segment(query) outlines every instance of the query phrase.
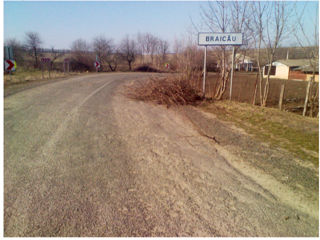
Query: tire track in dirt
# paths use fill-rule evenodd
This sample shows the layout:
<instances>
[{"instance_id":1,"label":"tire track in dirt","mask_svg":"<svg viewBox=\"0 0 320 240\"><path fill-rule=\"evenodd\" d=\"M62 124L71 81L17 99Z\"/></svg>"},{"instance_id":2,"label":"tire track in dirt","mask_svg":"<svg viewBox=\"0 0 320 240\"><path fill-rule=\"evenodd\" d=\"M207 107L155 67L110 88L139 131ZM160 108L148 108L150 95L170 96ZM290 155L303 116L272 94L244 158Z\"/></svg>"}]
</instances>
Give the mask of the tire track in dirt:
<instances>
[{"instance_id":1,"label":"tire track in dirt","mask_svg":"<svg viewBox=\"0 0 320 240\"><path fill-rule=\"evenodd\" d=\"M150 205L152 217L157 221L155 229L151 232L149 236L314 236L318 234L316 220L304 213L296 210L285 204L258 183L251 178L243 174L221 154L220 150L213 141L200 135L193 127L186 117L176 111L152 104L134 101L118 95L113 102L117 121L122 139L126 139L133 166L136 173L135 177L138 188L137 195Z\"/></svg>"}]
</instances>

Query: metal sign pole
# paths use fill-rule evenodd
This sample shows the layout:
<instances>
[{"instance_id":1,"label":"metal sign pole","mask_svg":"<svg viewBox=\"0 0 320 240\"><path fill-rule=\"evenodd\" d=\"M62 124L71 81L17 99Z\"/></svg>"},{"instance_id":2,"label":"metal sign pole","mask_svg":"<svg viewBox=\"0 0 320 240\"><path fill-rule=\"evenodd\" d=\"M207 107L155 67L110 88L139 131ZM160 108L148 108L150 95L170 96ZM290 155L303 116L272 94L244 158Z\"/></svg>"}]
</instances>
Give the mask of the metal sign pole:
<instances>
[{"instance_id":1,"label":"metal sign pole","mask_svg":"<svg viewBox=\"0 0 320 240\"><path fill-rule=\"evenodd\" d=\"M9 52L9 59L14 59L13 52L13 48L11 47L8 48Z\"/></svg>"},{"instance_id":2,"label":"metal sign pole","mask_svg":"<svg viewBox=\"0 0 320 240\"><path fill-rule=\"evenodd\" d=\"M5 53L4 51L5 58L4 56L5 60L11 59L9 57L9 47L5 47Z\"/></svg>"},{"instance_id":3,"label":"metal sign pole","mask_svg":"<svg viewBox=\"0 0 320 240\"><path fill-rule=\"evenodd\" d=\"M231 72L230 87L230 101L232 98L232 84L233 80L234 68L234 54L235 48L233 45L232 54L232 65Z\"/></svg>"},{"instance_id":4,"label":"metal sign pole","mask_svg":"<svg viewBox=\"0 0 320 240\"><path fill-rule=\"evenodd\" d=\"M203 75L203 97L205 97L205 90L206 76L206 65L207 51L207 46L205 46L204 62L204 66L203 70L204 68L203 72L204 70Z\"/></svg>"}]
</instances>

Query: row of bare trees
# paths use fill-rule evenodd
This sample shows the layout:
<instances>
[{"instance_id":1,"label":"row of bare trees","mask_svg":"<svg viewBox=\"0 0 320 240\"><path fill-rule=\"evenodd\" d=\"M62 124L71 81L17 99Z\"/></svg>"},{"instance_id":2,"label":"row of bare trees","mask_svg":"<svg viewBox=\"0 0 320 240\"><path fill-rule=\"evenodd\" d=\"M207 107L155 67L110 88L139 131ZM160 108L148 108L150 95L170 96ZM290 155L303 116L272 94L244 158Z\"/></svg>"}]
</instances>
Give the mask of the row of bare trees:
<instances>
[{"instance_id":1,"label":"row of bare trees","mask_svg":"<svg viewBox=\"0 0 320 240\"><path fill-rule=\"evenodd\" d=\"M319 44L318 19L312 19L308 25L314 26L314 34L306 33L307 26L303 21L305 12L298 9L296 3L292 2L280 1L265 2L257 1L252 2L242 1L210 1L201 7L200 18L201 16L201 23L197 25L192 22L196 33L205 31L212 32L242 32L244 37L244 46L235 47L235 53L240 52L253 51L255 60L258 68L256 88L254 98L254 104L256 104L256 95L258 94L260 106L266 106L268 100L270 85L271 66L274 61L279 49L285 41L290 39L292 45L295 39L295 44L301 47L306 51L305 55L309 54L308 57L313 74L311 85L315 78L315 73L319 64ZM217 80L213 95L215 99L221 99L226 89L227 84L230 79L232 52L231 47L225 46L218 46L209 48L215 56L219 69L219 77ZM307 96L311 90L307 89L306 104L316 98ZM263 66L267 66L266 78L263 79ZM315 9L317 17L319 9ZM310 52L310 46L315 50ZM259 85L259 93L257 90ZM262 61L262 54L264 58Z\"/></svg>"},{"instance_id":2,"label":"row of bare trees","mask_svg":"<svg viewBox=\"0 0 320 240\"><path fill-rule=\"evenodd\" d=\"M138 33L136 39L128 35L124 37L118 45L114 43L113 39L102 36L95 37L91 46L84 40L80 39L73 42L72 45L71 50L77 61L81 62L85 62L84 56L88 54L89 49L97 56L98 60L101 64L102 68L107 67L112 71L116 71L118 65L121 60L125 60L127 62L130 72L132 69L132 65L137 59L139 56L141 64L148 64L160 66L166 59L166 55L168 51L169 46L168 42L157 37L149 33L143 33L145 34Z\"/></svg>"},{"instance_id":3,"label":"row of bare trees","mask_svg":"<svg viewBox=\"0 0 320 240\"><path fill-rule=\"evenodd\" d=\"M138 46L138 50L140 54L142 57L142 64L149 63L158 65L166 60L166 54L168 53L169 45L168 41L164 40L149 33L143 33L145 34L138 33L137 38ZM145 59L147 55L149 59Z\"/></svg>"},{"instance_id":4,"label":"row of bare trees","mask_svg":"<svg viewBox=\"0 0 320 240\"><path fill-rule=\"evenodd\" d=\"M71 45L72 59L76 69L89 70L93 68L93 61L98 60L101 64L101 69L105 70L116 71L118 66L121 61L126 61L131 72L133 63L140 57L140 64L156 65L158 67L165 62L169 47L169 43L167 41L148 33L138 33L136 38L126 35L117 45L112 38L107 38L103 35L95 37L91 43L89 43L83 39L76 39ZM13 47L16 61L22 63L24 54L27 53L33 58L34 62L33 64L34 68L39 68L39 51L41 47L42 41L39 34L35 32L28 32L25 36L25 40L23 44L14 39L8 39L4 45ZM57 59L63 55L63 52L59 52L52 48L50 55L52 64Z\"/></svg>"}]
</instances>

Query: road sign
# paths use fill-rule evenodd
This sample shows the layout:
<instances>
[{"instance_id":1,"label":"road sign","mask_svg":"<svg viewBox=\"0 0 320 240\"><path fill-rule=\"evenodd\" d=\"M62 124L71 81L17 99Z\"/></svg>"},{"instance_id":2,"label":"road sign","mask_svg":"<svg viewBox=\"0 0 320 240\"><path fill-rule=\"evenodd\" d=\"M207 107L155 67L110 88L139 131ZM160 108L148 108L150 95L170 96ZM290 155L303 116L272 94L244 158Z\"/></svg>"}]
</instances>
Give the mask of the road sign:
<instances>
[{"instance_id":1,"label":"road sign","mask_svg":"<svg viewBox=\"0 0 320 240\"><path fill-rule=\"evenodd\" d=\"M41 58L41 62L46 63L50 62L52 60L49 58Z\"/></svg>"},{"instance_id":2,"label":"road sign","mask_svg":"<svg viewBox=\"0 0 320 240\"><path fill-rule=\"evenodd\" d=\"M14 71L16 66L16 64L14 60L5 60L5 70L12 71Z\"/></svg>"},{"instance_id":3,"label":"road sign","mask_svg":"<svg viewBox=\"0 0 320 240\"><path fill-rule=\"evenodd\" d=\"M98 61L95 61L94 65L96 68L100 68L101 65L100 64Z\"/></svg>"},{"instance_id":4,"label":"road sign","mask_svg":"<svg viewBox=\"0 0 320 240\"><path fill-rule=\"evenodd\" d=\"M226 46L231 45L242 45L243 43L243 37L242 33L198 33L198 45L203 46L213 46L222 45Z\"/></svg>"},{"instance_id":5,"label":"road sign","mask_svg":"<svg viewBox=\"0 0 320 240\"><path fill-rule=\"evenodd\" d=\"M5 60L9 60L14 58L13 53L13 48L9 46L5 46L4 49L4 58Z\"/></svg>"},{"instance_id":6,"label":"road sign","mask_svg":"<svg viewBox=\"0 0 320 240\"><path fill-rule=\"evenodd\" d=\"M198 33L198 45L203 46L205 46L204 62L203 83L203 97L205 97L205 92L206 70L206 64L207 46L231 46L233 47L232 56L232 64L230 82L230 99L231 101L232 91L232 86L234 67L234 56L235 46L241 46L243 43L243 34L241 33Z\"/></svg>"}]
</instances>

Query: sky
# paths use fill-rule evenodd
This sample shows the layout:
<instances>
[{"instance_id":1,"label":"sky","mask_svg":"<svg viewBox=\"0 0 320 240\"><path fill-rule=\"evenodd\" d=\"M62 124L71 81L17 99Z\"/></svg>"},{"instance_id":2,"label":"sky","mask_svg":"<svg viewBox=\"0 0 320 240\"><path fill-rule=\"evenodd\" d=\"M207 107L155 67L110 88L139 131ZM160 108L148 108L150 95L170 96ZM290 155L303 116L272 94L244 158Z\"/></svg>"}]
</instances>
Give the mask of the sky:
<instances>
[{"instance_id":1,"label":"sky","mask_svg":"<svg viewBox=\"0 0 320 240\"><path fill-rule=\"evenodd\" d=\"M69 49L74 40L81 38L91 42L94 37L102 35L108 38L113 38L117 43L127 34L133 36L139 32L149 32L168 41L172 45L175 39L180 39L186 36L187 32L192 26L190 18L196 23L200 21L200 5L205 6L208 4L204 1L189 1L185 2L181 1L177 2L170 1L160 2L151 1L135 2L124 2L116 1L108 2L49 2L20 2L4 1L4 40L11 38L15 38L23 43L25 37L25 33L29 31L34 31L39 33L43 42L42 47L46 48ZM306 11L311 13L307 17L315 16L315 7L318 2L308 2ZM302 6L302 2L297 3Z\"/></svg>"}]
</instances>

